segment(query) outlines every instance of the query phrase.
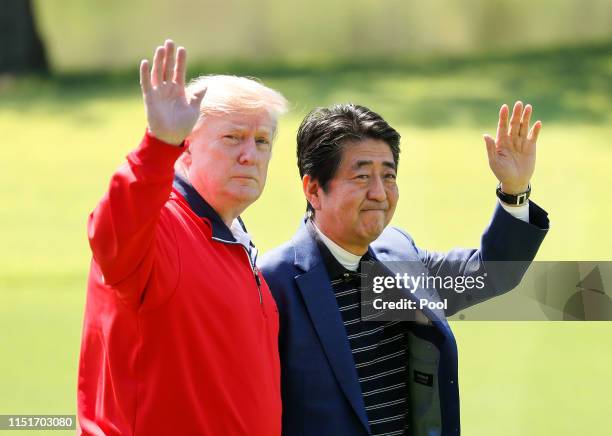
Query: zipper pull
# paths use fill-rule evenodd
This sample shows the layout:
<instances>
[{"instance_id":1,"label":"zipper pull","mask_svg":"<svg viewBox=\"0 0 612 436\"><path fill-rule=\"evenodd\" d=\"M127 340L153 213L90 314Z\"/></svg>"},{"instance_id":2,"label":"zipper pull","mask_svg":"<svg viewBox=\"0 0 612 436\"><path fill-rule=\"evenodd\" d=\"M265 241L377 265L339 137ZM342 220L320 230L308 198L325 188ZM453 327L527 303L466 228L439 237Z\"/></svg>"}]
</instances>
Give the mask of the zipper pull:
<instances>
[{"instance_id":1,"label":"zipper pull","mask_svg":"<svg viewBox=\"0 0 612 436\"><path fill-rule=\"evenodd\" d=\"M260 305L263 306L263 298L261 290L261 282L259 277L259 273L258 269L256 265L253 265L252 271L253 271L258 291L259 297Z\"/></svg>"},{"instance_id":2,"label":"zipper pull","mask_svg":"<svg viewBox=\"0 0 612 436\"><path fill-rule=\"evenodd\" d=\"M261 280L260 282L259 272L257 266L253 266L253 271L258 288L259 287L261 286Z\"/></svg>"}]
</instances>

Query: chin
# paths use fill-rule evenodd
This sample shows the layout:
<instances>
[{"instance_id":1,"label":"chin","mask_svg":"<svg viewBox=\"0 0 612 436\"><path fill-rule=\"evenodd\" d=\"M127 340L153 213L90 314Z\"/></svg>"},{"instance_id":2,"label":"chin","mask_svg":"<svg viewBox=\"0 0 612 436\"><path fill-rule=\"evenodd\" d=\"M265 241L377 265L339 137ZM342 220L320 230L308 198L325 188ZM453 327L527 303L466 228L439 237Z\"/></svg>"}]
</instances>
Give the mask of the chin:
<instances>
[{"instance_id":1,"label":"chin","mask_svg":"<svg viewBox=\"0 0 612 436\"><path fill-rule=\"evenodd\" d=\"M363 237L371 242L372 242L380 236L385 229L385 225L381 222L382 223L372 223L368 225L364 226L362 233Z\"/></svg>"},{"instance_id":2,"label":"chin","mask_svg":"<svg viewBox=\"0 0 612 436\"><path fill-rule=\"evenodd\" d=\"M242 186L229 190L228 194L235 199L241 202L245 203L250 204L257 200L261 196L261 191L252 187L246 187Z\"/></svg>"}]
</instances>

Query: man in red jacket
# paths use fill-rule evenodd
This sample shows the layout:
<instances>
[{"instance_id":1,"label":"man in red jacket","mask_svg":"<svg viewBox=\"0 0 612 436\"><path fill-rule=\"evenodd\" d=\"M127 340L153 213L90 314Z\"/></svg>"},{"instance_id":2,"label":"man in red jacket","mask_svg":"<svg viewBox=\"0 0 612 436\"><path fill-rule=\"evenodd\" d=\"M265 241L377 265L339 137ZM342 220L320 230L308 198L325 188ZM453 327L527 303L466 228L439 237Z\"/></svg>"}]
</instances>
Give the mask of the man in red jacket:
<instances>
[{"instance_id":1,"label":"man in red jacket","mask_svg":"<svg viewBox=\"0 0 612 436\"><path fill-rule=\"evenodd\" d=\"M281 422L280 377L277 343L279 315L266 283L255 266L256 251L238 215L259 197L264 187L278 117L286 110L286 100L278 93L251 79L229 76L203 76L185 88L186 51L169 40L155 51L151 72L147 60L141 62L140 79L149 127L142 141L112 177L110 187L89 219L88 234L93 256L89 276L78 379L79 434L114 435L279 435Z\"/></svg>"}]
</instances>

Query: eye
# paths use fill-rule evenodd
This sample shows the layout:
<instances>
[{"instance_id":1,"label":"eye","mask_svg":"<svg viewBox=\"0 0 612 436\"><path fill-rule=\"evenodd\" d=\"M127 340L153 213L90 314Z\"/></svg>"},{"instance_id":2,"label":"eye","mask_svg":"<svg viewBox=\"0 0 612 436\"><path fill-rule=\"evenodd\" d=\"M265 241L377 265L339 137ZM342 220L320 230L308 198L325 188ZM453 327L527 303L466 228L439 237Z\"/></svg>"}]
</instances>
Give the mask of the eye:
<instances>
[{"instance_id":1,"label":"eye","mask_svg":"<svg viewBox=\"0 0 612 436\"><path fill-rule=\"evenodd\" d=\"M224 141L232 144L236 144L239 142L239 138L237 135L233 134L229 134L223 136Z\"/></svg>"},{"instance_id":2,"label":"eye","mask_svg":"<svg viewBox=\"0 0 612 436\"><path fill-rule=\"evenodd\" d=\"M390 174L385 175L385 179L390 180L396 180L397 177L396 174L392 173L388 173Z\"/></svg>"},{"instance_id":3,"label":"eye","mask_svg":"<svg viewBox=\"0 0 612 436\"><path fill-rule=\"evenodd\" d=\"M368 180L370 176L367 174L359 174L361 175L357 175L355 178L359 180Z\"/></svg>"},{"instance_id":4,"label":"eye","mask_svg":"<svg viewBox=\"0 0 612 436\"><path fill-rule=\"evenodd\" d=\"M264 138L258 138L257 140L256 138L256 143L260 145L270 145L270 141L268 139Z\"/></svg>"}]
</instances>

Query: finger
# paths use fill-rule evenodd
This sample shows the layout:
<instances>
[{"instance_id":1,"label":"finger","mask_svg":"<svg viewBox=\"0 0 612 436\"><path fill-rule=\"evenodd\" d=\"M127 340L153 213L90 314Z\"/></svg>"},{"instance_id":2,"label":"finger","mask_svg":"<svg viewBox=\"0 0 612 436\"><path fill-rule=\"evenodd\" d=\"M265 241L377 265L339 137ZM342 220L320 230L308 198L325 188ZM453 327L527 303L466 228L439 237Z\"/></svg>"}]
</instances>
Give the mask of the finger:
<instances>
[{"instance_id":1,"label":"finger","mask_svg":"<svg viewBox=\"0 0 612 436\"><path fill-rule=\"evenodd\" d=\"M192 95L192 96L189 103L192 107L197 108L199 108L204 97L207 91L207 88L204 88L204 89Z\"/></svg>"},{"instance_id":2,"label":"finger","mask_svg":"<svg viewBox=\"0 0 612 436\"><path fill-rule=\"evenodd\" d=\"M164 81L170 81L172 77L173 72L175 65L174 55L175 47L173 40L166 40L165 43L164 71L163 78Z\"/></svg>"},{"instance_id":3,"label":"finger","mask_svg":"<svg viewBox=\"0 0 612 436\"><path fill-rule=\"evenodd\" d=\"M507 135L508 115L509 110L507 105L503 104L500 109L499 116L498 126L497 131L497 142L500 142L501 139Z\"/></svg>"},{"instance_id":4,"label":"finger","mask_svg":"<svg viewBox=\"0 0 612 436\"><path fill-rule=\"evenodd\" d=\"M542 127L542 123L538 120L534 124L529 133L527 138L529 142L536 143L538 138L539 133Z\"/></svg>"},{"instance_id":5,"label":"finger","mask_svg":"<svg viewBox=\"0 0 612 436\"><path fill-rule=\"evenodd\" d=\"M515 139L518 135L520 130L520 121L523 108L523 105L521 101L517 101L514 106L512 114L510 121L510 135Z\"/></svg>"},{"instance_id":6,"label":"finger","mask_svg":"<svg viewBox=\"0 0 612 436\"><path fill-rule=\"evenodd\" d=\"M520 124L519 133L517 144L517 149L522 152L527 142L527 135L529 131L529 123L532 111L532 107L528 103L525 107L523 111Z\"/></svg>"},{"instance_id":7,"label":"finger","mask_svg":"<svg viewBox=\"0 0 612 436\"><path fill-rule=\"evenodd\" d=\"M156 48L155 55L154 54L153 63L151 76L152 86L159 86L163 81L163 60L165 51L164 47L160 46Z\"/></svg>"},{"instance_id":8,"label":"finger","mask_svg":"<svg viewBox=\"0 0 612 436\"><path fill-rule=\"evenodd\" d=\"M529 103L525 107L523 112L520 126L519 135L522 139L526 139L527 135L529 131L529 125L530 119L532 112L532 107Z\"/></svg>"},{"instance_id":9,"label":"finger","mask_svg":"<svg viewBox=\"0 0 612 436\"><path fill-rule=\"evenodd\" d=\"M182 86L186 85L185 84L186 62L186 51L184 47L179 47L177 51L176 58L176 63L174 72L173 81Z\"/></svg>"},{"instance_id":10,"label":"finger","mask_svg":"<svg viewBox=\"0 0 612 436\"><path fill-rule=\"evenodd\" d=\"M151 90L151 82L149 70L149 64L147 60L142 60L140 66L140 84L143 94L145 94Z\"/></svg>"},{"instance_id":11,"label":"finger","mask_svg":"<svg viewBox=\"0 0 612 436\"><path fill-rule=\"evenodd\" d=\"M487 151L488 158L490 162L494 160L495 156L496 148L496 143L493 137L487 134L483 135Z\"/></svg>"}]
</instances>

